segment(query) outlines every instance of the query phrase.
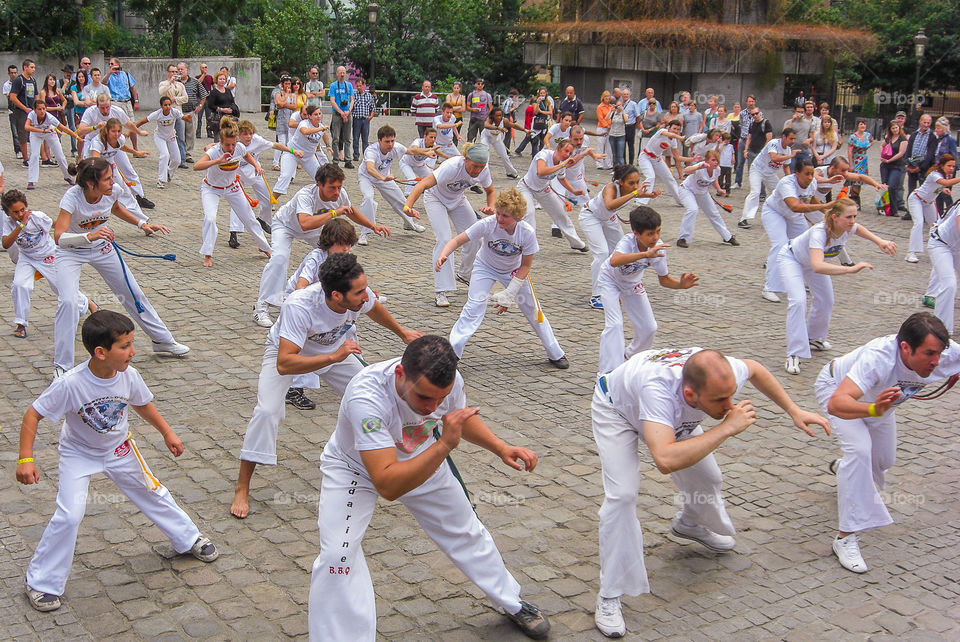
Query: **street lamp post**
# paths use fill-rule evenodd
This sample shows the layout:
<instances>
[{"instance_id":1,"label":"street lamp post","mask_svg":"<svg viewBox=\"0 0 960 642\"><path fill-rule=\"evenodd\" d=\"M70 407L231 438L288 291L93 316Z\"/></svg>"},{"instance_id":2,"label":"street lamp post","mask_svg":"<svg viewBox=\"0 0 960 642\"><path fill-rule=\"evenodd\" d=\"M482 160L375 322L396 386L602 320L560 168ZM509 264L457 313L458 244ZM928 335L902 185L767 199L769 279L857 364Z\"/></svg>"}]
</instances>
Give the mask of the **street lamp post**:
<instances>
[{"instance_id":1,"label":"street lamp post","mask_svg":"<svg viewBox=\"0 0 960 642\"><path fill-rule=\"evenodd\" d=\"M77 19L78 23L77 34L77 64L82 58L82 12L83 0L74 0L77 8Z\"/></svg>"},{"instance_id":2,"label":"street lamp post","mask_svg":"<svg viewBox=\"0 0 960 642\"><path fill-rule=\"evenodd\" d=\"M368 15L368 20L370 24L371 56L371 65L369 85L372 93L374 91L375 73L375 39L376 31L375 27L378 19L379 6L374 2L370 2L367 7Z\"/></svg>"},{"instance_id":3,"label":"street lamp post","mask_svg":"<svg viewBox=\"0 0 960 642\"><path fill-rule=\"evenodd\" d=\"M913 39L915 46L916 66L913 96L914 110L919 111L921 104L919 97L919 84L921 64L928 38L925 34L925 30L921 27Z\"/></svg>"}]
</instances>

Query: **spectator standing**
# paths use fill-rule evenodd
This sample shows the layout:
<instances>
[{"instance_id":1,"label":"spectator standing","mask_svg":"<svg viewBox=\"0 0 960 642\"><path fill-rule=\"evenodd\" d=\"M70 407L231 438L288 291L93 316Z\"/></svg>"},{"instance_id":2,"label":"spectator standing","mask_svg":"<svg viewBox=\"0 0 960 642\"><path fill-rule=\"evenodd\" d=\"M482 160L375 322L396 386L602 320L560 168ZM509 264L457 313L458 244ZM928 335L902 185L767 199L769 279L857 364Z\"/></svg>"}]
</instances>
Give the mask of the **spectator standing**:
<instances>
[{"instance_id":1,"label":"spectator standing","mask_svg":"<svg viewBox=\"0 0 960 642\"><path fill-rule=\"evenodd\" d=\"M427 128L433 127L433 120L437 116L440 105L440 99L438 95L431 93L432 85L430 81L425 80L422 85L421 92L415 95L412 100L412 110L417 128L419 137L423 137Z\"/></svg>"},{"instance_id":2,"label":"spectator standing","mask_svg":"<svg viewBox=\"0 0 960 642\"><path fill-rule=\"evenodd\" d=\"M7 111L12 137L13 147L17 158L22 158L19 142L17 122L13 104L8 98L8 106ZM8 68L8 79L3 82L2 89L3 96L9 96L13 81L18 77L18 71L16 65L10 65Z\"/></svg>"},{"instance_id":3,"label":"spectator standing","mask_svg":"<svg viewBox=\"0 0 960 642\"><path fill-rule=\"evenodd\" d=\"M708 97L708 108L704 113L704 129L708 131L715 128L715 123L719 116L718 96L712 95Z\"/></svg>"},{"instance_id":4,"label":"spectator standing","mask_svg":"<svg viewBox=\"0 0 960 642\"><path fill-rule=\"evenodd\" d=\"M208 116L213 119L211 126L215 137L219 139L220 127L220 121L225 115L236 119L240 116L233 93L226 87L229 77L227 71L218 71L215 77L215 84L207 98ZM281 124L278 119L278 130Z\"/></svg>"},{"instance_id":5,"label":"spectator standing","mask_svg":"<svg viewBox=\"0 0 960 642\"><path fill-rule=\"evenodd\" d=\"M598 142L597 140L597 153L602 156L596 160L596 168L599 170L611 169L613 166L613 155L610 140L609 133L614 106L611 101L612 97L609 91L604 90L601 95L600 103L596 109Z\"/></svg>"},{"instance_id":6,"label":"spectator standing","mask_svg":"<svg viewBox=\"0 0 960 642\"><path fill-rule=\"evenodd\" d=\"M944 154L949 154L956 159L958 158L958 148L957 139L952 136L950 132L950 120L946 117L939 117L936 122L934 129L936 137L936 143L937 147L934 157L939 160ZM952 197L946 190L942 190L938 195L936 201L938 215L942 217L953 203Z\"/></svg>"},{"instance_id":7,"label":"spectator standing","mask_svg":"<svg viewBox=\"0 0 960 642\"><path fill-rule=\"evenodd\" d=\"M467 95L466 102L466 108L470 113L470 121L468 131L467 140L471 142L475 141L478 134L483 128L483 124L487 117L489 110L492 106L492 97L484 89L484 81L481 77L475 80L475 89ZM552 114L552 99L551 102L550 100Z\"/></svg>"},{"instance_id":8,"label":"spectator standing","mask_svg":"<svg viewBox=\"0 0 960 642\"><path fill-rule=\"evenodd\" d=\"M195 77L209 95L215 81L212 76L208 74L208 65L200 63L200 73ZM212 139L211 121L211 117L206 108L197 113L197 122L195 136L200 138L202 130L201 125L204 116L206 116L207 128L207 137Z\"/></svg>"},{"instance_id":9,"label":"spectator standing","mask_svg":"<svg viewBox=\"0 0 960 642\"><path fill-rule=\"evenodd\" d=\"M576 95L575 90L573 86L567 86L565 90L565 96L559 103L555 111L554 119L559 121L560 115L566 112L572 113L574 116L573 124L580 124L584 116L585 110L583 103Z\"/></svg>"},{"instance_id":10,"label":"spectator standing","mask_svg":"<svg viewBox=\"0 0 960 642\"><path fill-rule=\"evenodd\" d=\"M641 115L637 102L631 99L631 93L629 89L624 89L622 93L622 98L624 106L625 137L626 151L625 162L633 165L635 153L635 143L636 133L639 126L638 119Z\"/></svg>"},{"instance_id":11,"label":"spectator standing","mask_svg":"<svg viewBox=\"0 0 960 642\"><path fill-rule=\"evenodd\" d=\"M84 89L84 96L93 103L97 103L97 97L102 94L111 96L110 91L108 86L102 83L102 71L98 68L92 68L90 72L90 83Z\"/></svg>"},{"instance_id":12,"label":"spectator standing","mask_svg":"<svg viewBox=\"0 0 960 642\"><path fill-rule=\"evenodd\" d=\"M65 126L63 113L66 109L66 100L59 88L56 76L53 74L47 74L39 91L37 102L41 102L45 105L47 114L56 119L60 124ZM56 162L51 159L50 152L50 146L47 142L48 138L46 136L41 148L42 158L41 166L50 167L56 166ZM58 129L57 134L58 140L60 134Z\"/></svg>"},{"instance_id":13,"label":"spectator standing","mask_svg":"<svg viewBox=\"0 0 960 642\"><path fill-rule=\"evenodd\" d=\"M368 89L363 79L357 79L352 128L353 132L353 161L358 162L361 151L367 149L371 121L375 114L375 98Z\"/></svg>"},{"instance_id":14,"label":"spectator standing","mask_svg":"<svg viewBox=\"0 0 960 642\"><path fill-rule=\"evenodd\" d=\"M642 149L643 139L652 137L657 130L663 117L662 113L657 107L657 101L649 101L645 100L640 102L647 107L639 118L637 123L640 129L641 135L641 139L638 143L638 148Z\"/></svg>"},{"instance_id":15,"label":"spectator standing","mask_svg":"<svg viewBox=\"0 0 960 642\"><path fill-rule=\"evenodd\" d=\"M904 172L905 160L908 148L908 140L898 122L894 120L889 123L881 150L880 172L881 182L888 185L890 196L891 215L895 215L898 211L899 203L903 202L902 187L902 176Z\"/></svg>"},{"instance_id":16,"label":"spectator standing","mask_svg":"<svg viewBox=\"0 0 960 642\"><path fill-rule=\"evenodd\" d=\"M85 72L87 76L87 81L89 84L90 78L90 73L92 68L91 64L91 60L86 56L82 56L79 65L79 69Z\"/></svg>"},{"instance_id":17,"label":"spectator standing","mask_svg":"<svg viewBox=\"0 0 960 642\"><path fill-rule=\"evenodd\" d=\"M704 128L704 116L701 112L697 111L696 101L692 99L688 99L684 105L685 109L681 112L683 123L684 123L682 133L685 139L702 132ZM685 143L688 152L690 150Z\"/></svg>"},{"instance_id":18,"label":"spectator standing","mask_svg":"<svg viewBox=\"0 0 960 642\"><path fill-rule=\"evenodd\" d=\"M736 157L735 180L734 190L738 188L743 184L743 173L747 158L746 153L746 144L750 128L755 120L751 113L756 107L756 100L755 96L751 94L746 97L745 102L746 106L740 111L738 119L740 124L741 129L739 143ZM762 111L759 110L761 115L761 120L763 117Z\"/></svg>"},{"instance_id":19,"label":"spectator standing","mask_svg":"<svg viewBox=\"0 0 960 642\"><path fill-rule=\"evenodd\" d=\"M656 104L656 108L657 112L663 112L662 106L659 102L655 97L654 89L648 87L645 91L645 100L647 103L652 102ZM642 100L640 103L643 108L646 109L646 105Z\"/></svg>"},{"instance_id":20,"label":"spectator standing","mask_svg":"<svg viewBox=\"0 0 960 642\"><path fill-rule=\"evenodd\" d=\"M117 58L113 57L108 62L108 72L104 80L111 96L111 103L119 106L131 120L135 120L135 112L139 107L139 103L135 80L127 71L123 70ZM130 143L134 150L138 149L137 134L130 133Z\"/></svg>"},{"instance_id":21,"label":"spectator standing","mask_svg":"<svg viewBox=\"0 0 960 642\"><path fill-rule=\"evenodd\" d=\"M223 66L219 69L218 73L226 73L227 79L225 88L231 91L235 96L237 83L237 79L229 74L229 70L227 66Z\"/></svg>"},{"instance_id":22,"label":"spectator standing","mask_svg":"<svg viewBox=\"0 0 960 642\"><path fill-rule=\"evenodd\" d=\"M307 97L307 105L321 108L325 94L323 82L319 78L319 71L318 67L314 66L309 69L308 76L309 77L305 85L305 89Z\"/></svg>"},{"instance_id":23,"label":"spectator standing","mask_svg":"<svg viewBox=\"0 0 960 642\"><path fill-rule=\"evenodd\" d=\"M183 84L187 93L188 101L182 106L183 114L192 113L195 119L199 119L205 108L205 103L208 93L204 86L194 77L190 75L188 66L186 62L179 62L177 67L179 79ZM182 159L181 170L185 163L194 163L192 152L195 144L196 132L192 123L187 123L181 119L176 119L175 126Z\"/></svg>"},{"instance_id":24,"label":"spectator standing","mask_svg":"<svg viewBox=\"0 0 960 642\"><path fill-rule=\"evenodd\" d=\"M73 99L74 121L77 129L78 128L85 109L89 106L83 95L83 91L88 81L87 71L79 69L74 76L73 81L69 88L69 92ZM84 143L82 137L77 143L76 158L82 158L83 147Z\"/></svg>"},{"instance_id":25,"label":"spectator standing","mask_svg":"<svg viewBox=\"0 0 960 642\"><path fill-rule=\"evenodd\" d=\"M76 121L74 117L75 113L74 111L75 103L73 99L73 95L70 89L73 82L74 71L72 65L67 64L61 70L64 74L62 78L58 80L58 87L64 97L66 102L62 120L64 125L68 127L72 131L76 131ZM75 157L77 150L77 142L75 138L70 137L71 143L71 152Z\"/></svg>"},{"instance_id":26,"label":"spectator standing","mask_svg":"<svg viewBox=\"0 0 960 642\"><path fill-rule=\"evenodd\" d=\"M514 152L517 157L521 157L523 149L530 143L533 157L539 150L539 144L535 142L535 138L538 132L532 129L535 115L535 108L538 98L536 95L531 95L528 100L528 104L524 111L524 123L525 129L530 131ZM538 133L541 137L540 141L542 144L542 138L548 132L545 131Z\"/></svg>"},{"instance_id":27,"label":"spectator standing","mask_svg":"<svg viewBox=\"0 0 960 642\"><path fill-rule=\"evenodd\" d=\"M906 171L908 176L908 183L907 196L915 190L918 186L924 182L927 172L934 164L937 145L935 133L931 130L932 118L929 114L924 114L920 117L918 129L909 136L907 151ZM903 215L903 220L913 220L908 212Z\"/></svg>"},{"instance_id":28,"label":"spectator standing","mask_svg":"<svg viewBox=\"0 0 960 642\"><path fill-rule=\"evenodd\" d=\"M23 165L27 167L29 156L29 151L28 147L29 137L25 127L27 115L32 109L38 94L38 89L36 81L33 77L35 70L35 63L29 59L25 59L22 64L22 73L12 81L8 96L9 103L14 111L15 122Z\"/></svg>"},{"instance_id":29,"label":"spectator standing","mask_svg":"<svg viewBox=\"0 0 960 642\"><path fill-rule=\"evenodd\" d=\"M336 165L339 156L339 161L345 162L344 167L350 169L354 167L350 159L351 153L352 116L354 105L354 87L347 80L346 70L345 66L339 66L336 71L337 79L329 88L329 97L332 108L331 125L330 123L333 152L333 161Z\"/></svg>"},{"instance_id":30,"label":"spectator standing","mask_svg":"<svg viewBox=\"0 0 960 642\"><path fill-rule=\"evenodd\" d=\"M517 112L520 104L519 93L517 89L512 88L501 106L504 114L504 120L512 124L517 122ZM505 142L508 152L511 152L513 148L514 136L513 132L514 128L510 126L509 142Z\"/></svg>"},{"instance_id":31,"label":"spectator standing","mask_svg":"<svg viewBox=\"0 0 960 642\"><path fill-rule=\"evenodd\" d=\"M465 97L462 93L462 84L458 81L453 83L452 89L451 93L446 96L445 102L453 106L453 114L455 119L461 122L456 128L457 134L461 133L462 122L466 111L466 102Z\"/></svg>"}]
</instances>

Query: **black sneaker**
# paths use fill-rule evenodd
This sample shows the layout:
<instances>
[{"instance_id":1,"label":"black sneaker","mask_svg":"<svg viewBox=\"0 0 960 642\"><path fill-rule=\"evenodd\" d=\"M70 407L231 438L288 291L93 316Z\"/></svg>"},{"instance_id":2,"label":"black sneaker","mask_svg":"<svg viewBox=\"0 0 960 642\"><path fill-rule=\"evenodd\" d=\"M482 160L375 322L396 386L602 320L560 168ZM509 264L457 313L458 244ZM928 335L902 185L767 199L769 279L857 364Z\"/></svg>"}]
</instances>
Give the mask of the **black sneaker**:
<instances>
[{"instance_id":1,"label":"black sneaker","mask_svg":"<svg viewBox=\"0 0 960 642\"><path fill-rule=\"evenodd\" d=\"M569 369L569 363L565 355L557 359L549 359L549 362L555 367L559 369Z\"/></svg>"},{"instance_id":2,"label":"black sneaker","mask_svg":"<svg viewBox=\"0 0 960 642\"><path fill-rule=\"evenodd\" d=\"M689 246L688 242L684 238L680 238L676 241L675 246L677 247L684 248L688 248Z\"/></svg>"},{"instance_id":3,"label":"black sneaker","mask_svg":"<svg viewBox=\"0 0 960 642\"><path fill-rule=\"evenodd\" d=\"M240 247L240 244L238 238L238 232L229 232L229 239L228 244L230 248L236 249Z\"/></svg>"},{"instance_id":4,"label":"black sneaker","mask_svg":"<svg viewBox=\"0 0 960 642\"><path fill-rule=\"evenodd\" d=\"M263 230L265 234L271 234L272 231L271 224L262 220L258 218L257 220Z\"/></svg>"},{"instance_id":5,"label":"black sneaker","mask_svg":"<svg viewBox=\"0 0 960 642\"><path fill-rule=\"evenodd\" d=\"M28 160L24 160L21 165L25 168L29 168L29 164Z\"/></svg>"},{"instance_id":6,"label":"black sneaker","mask_svg":"<svg viewBox=\"0 0 960 642\"><path fill-rule=\"evenodd\" d=\"M749 224L748 220L744 219L745 220L740 220L737 225L741 228L746 229L750 229L751 227L750 222Z\"/></svg>"},{"instance_id":7,"label":"black sneaker","mask_svg":"<svg viewBox=\"0 0 960 642\"><path fill-rule=\"evenodd\" d=\"M51 160L41 160L41 166L44 167L58 167L58 165L55 161Z\"/></svg>"},{"instance_id":8,"label":"black sneaker","mask_svg":"<svg viewBox=\"0 0 960 642\"><path fill-rule=\"evenodd\" d=\"M344 164L344 168L349 169L353 169L354 167L353 163L351 161L347 160Z\"/></svg>"},{"instance_id":9,"label":"black sneaker","mask_svg":"<svg viewBox=\"0 0 960 642\"><path fill-rule=\"evenodd\" d=\"M728 240L724 241L723 242L723 243L728 244L732 246L738 246L740 245L735 236L731 235L731 236Z\"/></svg>"},{"instance_id":10,"label":"black sneaker","mask_svg":"<svg viewBox=\"0 0 960 642\"><path fill-rule=\"evenodd\" d=\"M144 196L136 195L136 200L140 207L146 209L154 209L156 204Z\"/></svg>"},{"instance_id":11,"label":"black sneaker","mask_svg":"<svg viewBox=\"0 0 960 642\"><path fill-rule=\"evenodd\" d=\"M290 388L286 395L286 403L291 405L300 410L312 410L316 408L316 404L304 395L303 388Z\"/></svg>"},{"instance_id":12,"label":"black sneaker","mask_svg":"<svg viewBox=\"0 0 960 642\"><path fill-rule=\"evenodd\" d=\"M556 238L563 238L562 231L558 228L553 227L555 228L551 228L551 237Z\"/></svg>"},{"instance_id":13,"label":"black sneaker","mask_svg":"<svg viewBox=\"0 0 960 642\"><path fill-rule=\"evenodd\" d=\"M544 639L548 636L550 629L550 625L548 620L536 606L521 600L521 610L515 614L506 614L508 618L512 620L524 634L533 639Z\"/></svg>"},{"instance_id":14,"label":"black sneaker","mask_svg":"<svg viewBox=\"0 0 960 642\"><path fill-rule=\"evenodd\" d=\"M905 212L901 218L901 219L905 221L912 221L912 217L908 210L906 213Z\"/></svg>"},{"instance_id":15,"label":"black sneaker","mask_svg":"<svg viewBox=\"0 0 960 642\"><path fill-rule=\"evenodd\" d=\"M483 194L483 190L478 186L474 185L469 188L473 193L479 194Z\"/></svg>"}]
</instances>

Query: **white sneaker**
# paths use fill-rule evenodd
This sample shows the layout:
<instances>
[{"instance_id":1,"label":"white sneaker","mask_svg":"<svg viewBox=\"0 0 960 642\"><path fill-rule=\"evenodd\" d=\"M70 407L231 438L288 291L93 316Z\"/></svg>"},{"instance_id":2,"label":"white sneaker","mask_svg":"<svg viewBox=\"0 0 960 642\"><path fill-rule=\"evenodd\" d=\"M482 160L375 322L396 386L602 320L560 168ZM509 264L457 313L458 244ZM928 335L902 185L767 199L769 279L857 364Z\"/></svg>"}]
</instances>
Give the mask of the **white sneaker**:
<instances>
[{"instance_id":1,"label":"white sneaker","mask_svg":"<svg viewBox=\"0 0 960 642\"><path fill-rule=\"evenodd\" d=\"M908 253L905 258L905 261L909 263L918 263L919 259L915 252L909 252Z\"/></svg>"},{"instance_id":2,"label":"white sneaker","mask_svg":"<svg viewBox=\"0 0 960 642\"><path fill-rule=\"evenodd\" d=\"M817 351L828 351L832 349L832 344L825 340L810 340L809 343L810 347Z\"/></svg>"},{"instance_id":3,"label":"white sneaker","mask_svg":"<svg viewBox=\"0 0 960 642\"><path fill-rule=\"evenodd\" d=\"M625 623L622 614L622 610L620 597L612 598L604 598L598 594L597 603L595 614L595 623L598 629L604 636L614 638L622 637L625 633Z\"/></svg>"},{"instance_id":4,"label":"white sneaker","mask_svg":"<svg viewBox=\"0 0 960 642\"><path fill-rule=\"evenodd\" d=\"M405 221L403 227L404 230L409 230L414 231L420 233L424 232L426 228L422 225L414 221Z\"/></svg>"},{"instance_id":5,"label":"white sneaker","mask_svg":"<svg viewBox=\"0 0 960 642\"><path fill-rule=\"evenodd\" d=\"M836 537L833 541L832 548L840 563L844 568L857 573L862 573L867 572L868 568L864 561L860 552L858 540L856 533L852 533L843 538Z\"/></svg>"},{"instance_id":6,"label":"white sneaker","mask_svg":"<svg viewBox=\"0 0 960 642\"><path fill-rule=\"evenodd\" d=\"M731 190L733 190L740 189L741 187L739 183L734 183L731 188Z\"/></svg>"},{"instance_id":7,"label":"white sneaker","mask_svg":"<svg viewBox=\"0 0 960 642\"><path fill-rule=\"evenodd\" d=\"M160 181L158 181L156 187L159 189L164 189L166 185L165 184L164 182Z\"/></svg>"},{"instance_id":8,"label":"white sneaker","mask_svg":"<svg viewBox=\"0 0 960 642\"><path fill-rule=\"evenodd\" d=\"M702 526L693 526L687 525L681 522L678 515L673 521L671 530L675 536L699 542L708 549L715 552L725 552L733 549L736 543L734 537L717 534Z\"/></svg>"},{"instance_id":9,"label":"white sneaker","mask_svg":"<svg viewBox=\"0 0 960 642\"><path fill-rule=\"evenodd\" d=\"M357 241L357 245L363 246L367 246L368 245L368 241L367 234L365 233L361 233L363 234L360 234Z\"/></svg>"},{"instance_id":10,"label":"white sneaker","mask_svg":"<svg viewBox=\"0 0 960 642\"><path fill-rule=\"evenodd\" d=\"M168 353L172 355L179 356L187 354L191 349L187 346L179 343L175 341L168 343L153 342L152 344L154 353Z\"/></svg>"},{"instance_id":11,"label":"white sneaker","mask_svg":"<svg viewBox=\"0 0 960 642\"><path fill-rule=\"evenodd\" d=\"M266 303L258 301L254 308L253 319L256 324L261 327L268 328L272 327L273 322L269 315Z\"/></svg>"},{"instance_id":12,"label":"white sneaker","mask_svg":"<svg viewBox=\"0 0 960 642\"><path fill-rule=\"evenodd\" d=\"M800 373L800 362L798 356L788 356L786 359L785 368L787 373L795 375Z\"/></svg>"},{"instance_id":13,"label":"white sneaker","mask_svg":"<svg viewBox=\"0 0 960 642\"><path fill-rule=\"evenodd\" d=\"M449 307L450 304L446 296L445 292L437 292L435 299L435 305L438 307Z\"/></svg>"},{"instance_id":14,"label":"white sneaker","mask_svg":"<svg viewBox=\"0 0 960 642\"><path fill-rule=\"evenodd\" d=\"M762 298L770 302L776 303L780 303L782 301L777 294L771 291L763 290L761 294Z\"/></svg>"}]
</instances>

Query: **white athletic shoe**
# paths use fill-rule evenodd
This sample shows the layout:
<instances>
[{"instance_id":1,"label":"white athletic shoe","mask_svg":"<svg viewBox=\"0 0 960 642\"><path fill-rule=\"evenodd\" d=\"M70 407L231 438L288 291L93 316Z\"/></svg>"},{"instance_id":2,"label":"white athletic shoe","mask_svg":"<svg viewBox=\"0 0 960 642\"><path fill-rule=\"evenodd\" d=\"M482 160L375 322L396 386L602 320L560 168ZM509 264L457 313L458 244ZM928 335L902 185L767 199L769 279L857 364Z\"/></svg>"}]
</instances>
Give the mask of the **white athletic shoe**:
<instances>
[{"instance_id":1,"label":"white athletic shoe","mask_svg":"<svg viewBox=\"0 0 960 642\"><path fill-rule=\"evenodd\" d=\"M908 252L905 258L905 261L909 263L918 263L919 259L915 252Z\"/></svg>"},{"instance_id":2,"label":"white athletic shoe","mask_svg":"<svg viewBox=\"0 0 960 642\"><path fill-rule=\"evenodd\" d=\"M844 568L857 573L863 573L867 571L868 567L865 563L860 552L858 540L856 533L852 533L843 538L836 537L832 543L832 548L840 563Z\"/></svg>"},{"instance_id":3,"label":"white athletic shoe","mask_svg":"<svg viewBox=\"0 0 960 642\"><path fill-rule=\"evenodd\" d=\"M773 303L779 303L782 301L777 294L771 291L763 290L761 295L763 299Z\"/></svg>"},{"instance_id":4,"label":"white athletic shoe","mask_svg":"<svg viewBox=\"0 0 960 642\"><path fill-rule=\"evenodd\" d=\"M199 560L208 563L216 560L219 556L219 551L213 543L204 535L200 534L190 550L189 553Z\"/></svg>"},{"instance_id":5,"label":"white athletic shoe","mask_svg":"<svg viewBox=\"0 0 960 642\"><path fill-rule=\"evenodd\" d=\"M616 638L622 637L625 633L625 623L622 614L621 597L609 598L604 598L598 594L597 603L595 614L595 623L598 629L605 637Z\"/></svg>"},{"instance_id":6,"label":"white athletic shoe","mask_svg":"<svg viewBox=\"0 0 960 642\"><path fill-rule=\"evenodd\" d=\"M191 349L187 346L179 343L175 341L168 343L153 342L152 344L154 353L167 353L176 356L181 356L187 354Z\"/></svg>"},{"instance_id":7,"label":"white athletic shoe","mask_svg":"<svg viewBox=\"0 0 960 642\"><path fill-rule=\"evenodd\" d=\"M787 373L791 374L796 375L800 373L800 365L799 356L790 356L786 357L785 369Z\"/></svg>"},{"instance_id":8,"label":"white athletic shoe","mask_svg":"<svg viewBox=\"0 0 960 642\"><path fill-rule=\"evenodd\" d=\"M691 526L681 522L678 514L673 521L671 530L675 536L699 542L708 549L715 552L725 552L733 549L736 543L734 537L717 534L703 526Z\"/></svg>"},{"instance_id":9,"label":"white athletic shoe","mask_svg":"<svg viewBox=\"0 0 960 642\"><path fill-rule=\"evenodd\" d=\"M256 324L261 327L268 328L272 327L273 322L269 315L267 305L264 301L259 301L254 305L253 319Z\"/></svg>"},{"instance_id":10,"label":"white athletic shoe","mask_svg":"<svg viewBox=\"0 0 960 642\"><path fill-rule=\"evenodd\" d=\"M438 307L449 307L450 304L446 296L445 292L437 292L435 299L435 305Z\"/></svg>"},{"instance_id":11,"label":"white athletic shoe","mask_svg":"<svg viewBox=\"0 0 960 642\"><path fill-rule=\"evenodd\" d=\"M357 245L363 246L367 246L368 244L368 235L365 233L361 233L359 236L357 241Z\"/></svg>"},{"instance_id":12,"label":"white athletic shoe","mask_svg":"<svg viewBox=\"0 0 960 642\"><path fill-rule=\"evenodd\" d=\"M810 340L809 343L810 347L817 351L828 351L832 349L832 344L825 340Z\"/></svg>"},{"instance_id":13,"label":"white athletic shoe","mask_svg":"<svg viewBox=\"0 0 960 642\"><path fill-rule=\"evenodd\" d=\"M413 231L420 233L424 232L427 229L422 225L414 221L409 222L405 221L403 227L404 230L408 230Z\"/></svg>"}]
</instances>

